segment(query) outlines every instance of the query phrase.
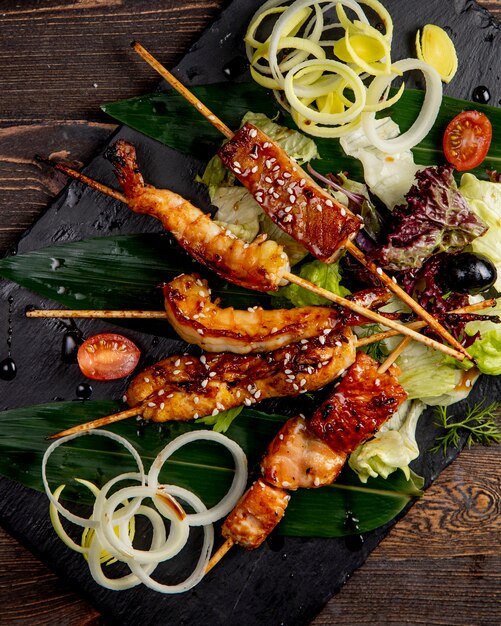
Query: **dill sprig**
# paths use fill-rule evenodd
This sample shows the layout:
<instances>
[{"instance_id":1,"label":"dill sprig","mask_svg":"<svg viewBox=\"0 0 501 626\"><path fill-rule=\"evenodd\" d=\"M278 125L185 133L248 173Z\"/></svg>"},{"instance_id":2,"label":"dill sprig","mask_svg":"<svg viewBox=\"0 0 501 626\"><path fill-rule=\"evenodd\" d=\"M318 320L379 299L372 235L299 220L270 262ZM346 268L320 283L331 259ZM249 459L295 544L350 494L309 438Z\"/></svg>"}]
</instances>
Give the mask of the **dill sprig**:
<instances>
[{"instance_id":1,"label":"dill sprig","mask_svg":"<svg viewBox=\"0 0 501 626\"><path fill-rule=\"evenodd\" d=\"M452 416L447 415L447 407L443 406L437 406L435 415L436 419L435 424L445 430L445 434L439 435L436 439L436 445L429 451L434 453L442 449L445 456L448 446L458 447L462 430L469 433L466 444L470 447L476 443L486 446L501 442L501 431L497 422L501 416L501 402L495 402L488 406L484 406L484 400L473 406L469 407L464 417L461 421L451 422Z\"/></svg>"}]
</instances>

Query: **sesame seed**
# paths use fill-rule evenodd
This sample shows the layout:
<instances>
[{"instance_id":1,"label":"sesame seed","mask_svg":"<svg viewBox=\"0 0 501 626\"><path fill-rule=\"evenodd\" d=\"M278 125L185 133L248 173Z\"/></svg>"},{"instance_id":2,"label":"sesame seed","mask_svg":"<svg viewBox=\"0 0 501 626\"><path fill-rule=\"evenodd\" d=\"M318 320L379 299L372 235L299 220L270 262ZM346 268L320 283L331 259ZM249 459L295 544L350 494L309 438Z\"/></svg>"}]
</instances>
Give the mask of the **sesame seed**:
<instances>
[{"instance_id":1,"label":"sesame seed","mask_svg":"<svg viewBox=\"0 0 501 626\"><path fill-rule=\"evenodd\" d=\"M395 284L398 284L397 281L396 277L394 276L393 275L392 280Z\"/></svg>"},{"instance_id":2,"label":"sesame seed","mask_svg":"<svg viewBox=\"0 0 501 626\"><path fill-rule=\"evenodd\" d=\"M300 386L305 386L307 382L307 380L303 378L303 379L300 380Z\"/></svg>"},{"instance_id":3,"label":"sesame seed","mask_svg":"<svg viewBox=\"0 0 501 626\"><path fill-rule=\"evenodd\" d=\"M283 186L285 183L285 181L281 179L277 179L276 182L278 185Z\"/></svg>"},{"instance_id":4,"label":"sesame seed","mask_svg":"<svg viewBox=\"0 0 501 626\"><path fill-rule=\"evenodd\" d=\"M376 387L380 386L380 381L381 383L380 379L376 378L374 382L375 386L378 386Z\"/></svg>"},{"instance_id":5,"label":"sesame seed","mask_svg":"<svg viewBox=\"0 0 501 626\"><path fill-rule=\"evenodd\" d=\"M165 404L163 401L160 405L160 410L163 410L165 408Z\"/></svg>"},{"instance_id":6,"label":"sesame seed","mask_svg":"<svg viewBox=\"0 0 501 626\"><path fill-rule=\"evenodd\" d=\"M203 355L201 355L199 360L200 360L201 363L205 365L206 363L206 357Z\"/></svg>"},{"instance_id":7,"label":"sesame seed","mask_svg":"<svg viewBox=\"0 0 501 626\"><path fill-rule=\"evenodd\" d=\"M265 164L267 168L271 168L271 167L273 163L273 161L269 159L268 158L265 162Z\"/></svg>"},{"instance_id":8,"label":"sesame seed","mask_svg":"<svg viewBox=\"0 0 501 626\"><path fill-rule=\"evenodd\" d=\"M157 405L153 402L149 402L147 406L153 408L151 407L155 407Z\"/></svg>"},{"instance_id":9,"label":"sesame seed","mask_svg":"<svg viewBox=\"0 0 501 626\"><path fill-rule=\"evenodd\" d=\"M320 212L324 211L323 210L322 206L319 203L316 207L316 209Z\"/></svg>"},{"instance_id":10,"label":"sesame seed","mask_svg":"<svg viewBox=\"0 0 501 626\"><path fill-rule=\"evenodd\" d=\"M199 418L199 414L198 413L194 413L194 419L198 419Z\"/></svg>"},{"instance_id":11,"label":"sesame seed","mask_svg":"<svg viewBox=\"0 0 501 626\"><path fill-rule=\"evenodd\" d=\"M233 166L237 168L241 168L241 164L237 161L234 161Z\"/></svg>"},{"instance_id":12,"label":"sesame seed","mask_svg":"<svg viewBox=\"0 0 501 626\"><path fill-rule=\"evenodd\" d=\"M250 399L249 398L245 398L244 400L244 404L247 406L250 406L252 403Z\"/></svg>"},{"instance_id":13,"label":"sesame seed","mask_svg":"<svg viewBox=\"0 0 501 626\"><path fill-rule=\"evenodd\" d=\"M326 341L325 336L324 337L323 335L319 337L319 341L321 345L324 345Z\"/></svg>"},{"instance_id":14,"label":"sesame seed","mask_svg":"<svg viewBox=\"0 0 501 626\"><path fill-rule=\"evenodd\" d=\"M286 206L284 210L286 213L290 213L292 210L292 206L288 206L287 207Z\"/></svg>"},{"instance_id":15,"label":"sesame seed","mask_svg":"<svg viewBox=\"0 0 501 626\"><path fill-rule=\"evenodd\" d=\"M280 166L278 165L277 165L273 168L273 172L276 172L280 170Z\"/></svg>"},{"instance_id":16,"label":"sesame seed","mask_svg":"<svg viewBox=\"0 0 501 626\"><path fill-rule=\"evenodd\" d=\"M288 502L290 501L291 497L290 495L286 495L284 498L285 501Z\"/></svg>"},{"instance_id":17,"label":"sesame seed","mask_svg":"<svg viewBox=\"0 0 501 626\"><path fill-rule=\"evenodd\" d=\"M294 383L293 385L293 389L296 391L300 390L299 389L299 386L298 385Z\"/></svg>"},{"instance_id":18,"label":"sesame seed","mask_svg":"<svg viewBox=\"0 0 501 626\"><path fill-rule=\"evenodd\" d=\"M306 183L306 178L305 180L304 178L300 180L299 185L302 187L304 187Z\"/></svg>"},{"instance_id":19,"label":"sesame seed","mask_svg":"<svg viewBox=\"0 0 501 626\"><path fill-rule=\"evenodd\" d=\"M378 267L376 270L376 271L378 275L382 275L383 274L383 270L382 269Z\"/></svg>"},{"instance_id":20,"label":"sesame seed","mask_svg":"<svg viewBox=\"0 0 501 626\"><path fill-rule=\"evenodd\" d=\"M272 194L275 199L279 199L280 195L278 193L274 192L272 193L274 194Z\"/></svg>"},{"instance_id":21,"label":"sesame seed","mask_svg":"<svg viewBox=\"0 0 501 626\"><path fill-rule=\"evenodd\" d=\"M209 379L204 379L201 384L202 388L206 388L209 381L207 380Z\"/></svg>"},{"instance_id":22,"label":"sesame seed","mask_svg":"<svg viewBox=\"0 0 501 626\"><path fill-rule=\"evenodd\" d=\"M170 399L174 397L174 393L171 393L167 395L166 398L166 399Z\"/></svg>"},{"instance_id":23,"label":"sesame seed","mask_svg":"<svg viewBox=\"0 0 501 626\"><path fill-rule=\"evenodd\" d=\"M260 397L262 392L259 389L254 395L254 396L256 400Z\"/></svg>"},{"instance_id":24,"label":"sesame seed","mask_svg":"<svg viewBox=\"0 0 501 626\"><path fill-rule=\"evenodd\" d=\"M173 371L173 375L177 375L181 373L181 370L177 369Z\"/></svg>"},{"instance_id":25,"label":"sesame seed","mask_svg":"<svg viewBox=\"0 0 501 626\"><path fill-rule=\"evenodd\" d=\"M290 215L285 216L284 220L283 221L287 223L292 222L293 218L293 216L289 214Z\"/></svg>"},{"instance_id":26,"label":"sesame seed","mask_svg":"<svg viewBox=\"0 0 501 626\"><path fill-rule=\"evenodd\" d=\"M290 483L286 481L283 481L282 483L282 487L285 488L289 487L290 485Z\"/></svg>"},{"instance_id":27,"label":"sesame seed","mask_svg":"<svg viewBox=\"0 0 501 626\"><path fill-rule=\"evenodd\" d=\"M144 382L149 383L150 381L151 380L147 377L144 377Z\"/></svg>"},{"instance_id":28,"label":"sesame seed","mask_svg":"<svg viewBox=\"0 0 501 626\"><path fill-rule=\"evenodd\" d=\"M319 477L315 477L314 481L314 485L317 486L321 485L320 484L320 481Z\"/></svg>"},{"instance_id":29,"label":"sesame seed","mask_svg":"<svg viewBox=\"0 0 501 626\"><path fill-rule=\"evenodd\" d=\"M175 363L174 365L177 367L181 364L181 360L179 358Z\"/></svg>"},{"instance_id":30,"label":"sesame seed","mask_svg":"<svg viewBox=\"0 0 501 626\"><path fill-rule=\"evenodd\" d=\"M220 410L224 410L225 408L223 404L219 402L216 405L216 407Z\"/></svg>"},{"instance_id":31,"label":"sesame seed","mask_svg":"<svg viewBox=\"0 0 501 626\"><path fill-rule=\"evenodd\" d=\"M219 409L216 408L213 410L211 415L214 416L219 414Z\"/></svg>"},{"instance_id":32,"label":"sesame seed","mask_svg":"<svg viewBox=\"0 0 501 626\"><path fill-rule=\"evenodd\" d=\"M195 404L198 404L199 402L199 397L197 396L195 396L194 399L193 398Z\"/></svg>"},{"instance_id":33,"label":"sesame seed","mask_svg":"<svg viewBox=\"0 0 501 626\"><path fill-rule=\"evenodd\" d=\"M329 199L327 199L325 203L327 206L332 207L333 207L333 202Z\"/></svg>"},{"instance_id":34,"label":"sesame seed","mask_svg":"<svg viewBox=\"0 0 501 626\"><path fill-rule=\"evenodd\" d=\"M292 203L294 203L296 200L296 198L292 193L289 197L289 201Z\"/></svg>"},{"instance_id":35,"label":"sesame seed","mask_svg":"<svg viewBox=\"0 0 501 626\"><path fill-rule=\"evenodd\" d=\"M271 147L271 143L267 142L266 142L263 144L263 148L266 148Z\"/></svg>"},{"instance_id":36,"label":"sesame seed","mask_svg":"<svg viewBox=\"0 0 501 626\"><path fill-rule=\"evenodd\" d=\"M472 386L471 385L471 380L467 379L465 382L465 386L468 387Z\"/></svg>"},{"instance_id":37,"label":"sesame seed","mask_svg":"<svg viewBox=\"0 0 501 626\"><path fill-rule=\"evenodd\" d=\"M125 393L122 397L122 401L125 402L127 401L127 396Z\"/></svg>"},{"instance_id":38,"label":"sesame seed","mask_svg":"<svg viewBox=\"0 0 501 626\"><path fill-rule=\"evenodd\" d=\"M242 391L238 390L236 392L236 397L239 398L241 397L241 392Z\"/></svg>"},{"instance_id":39,"label":"sesame seed","mask_svg":"<svg viewBox=\"0 0 501 626\"><path fill-rule=\"evenodd\" d=\"M324 329L323 334L326 336L330 334L331 330L332 329Z\"/></svg>"},{"instance_id":40,"label":"sesame seed","mask_svg":"<svg viewBox=\"0 0 501 626\"><path fill-rule=\"evenodd\" d=\"M197 332L201 335L205 334L204 333L202 329L197 329Z\"/></svg>"},{"instance_id":41,"label":"sesame seed","mask_svg":"<svg viewBox=\"0 0 501 626\"><path fill-rule=\"evenodd\" d=\"M340 211L342 217L343 215L343 218L346 214L346 210L342 207Z\"/></svg>"},{"instance_id":42,"label":"sesame seed","mask_svg":"<svg viewBox=\"0 0 501 626\"><path fill-rule=\"evenodd\" d=\"M252 167L251 171L252 173L256 173L258 170L259 169L257 165L253 167Z\"/></svg>"},{"instance_id":43,"label":"sesame seed","mask_svg":"<svg viewBox=\"0 0 501 626\"><path fill-rule=\"evenodd\" d=\"M162 389L158 391L158 396L160 396L164 395L165 391L166 390Z\"/></svg>"},{"instance_id":44,"label":"sesame seed","mask_svg":"<svg viewBox=\"0 0 501 626\"><path fill-rule=\"evenodd\" d=\"M193 361L189 361L184 364L187 366L193 364Z\"/></svg>"},{"instance_id":45,"label":"sesame seed","mask_svg":"<svg viewBox=\"0 0 501 626\"><path fill-rule=\"evenodd\" d=\"M284 178L291 178L292 175L288 172L284 172L283 175Z\"/></svg>"},{"instance_id":46,"label":"sesame seed","mask_svg":"<svg viewBox=\"0 0 501 626\"><path fill-rule=\"evenodd\" d=\"M288 369L283 372L288 375L288 374L292 374L293 373L292 370Z\"/></svg>"},{"instance_id":47,"label":"sesame seed","mask_svg":"<svg viewBox=\"0 0 501 626\"><path fill-rule=\"evenodd\" d=\"M271 178L268 176L266 176L264 180L266 180L264 181L270 184L273 182Z\"/></svg>"},{"instance_id":48,"label":"sesame seed","mask_svg":"<svg viewBox=\"0 0 501 626\"><path fill-rule=\"evenodd\" d=\"M257 135L257 130L255 129L251 129L249 133L250 137L255 138Z\"/></svg>"},{"instance_id":49,"label":"sesame seed","mask_svg":"<svg viewBox=\"0 0 501 626\"><path fill-rule=\"evenodd\" d=\"M343 344L339 341L336 341L335 344L337 347L341 347L342 345Z\"/></svg>"},{"instance_id":50,"label":"sesame seed","mask_svg":"<svg viewBox=\"0 0 501 626\"><path fill-rule=\"evenodd\" d=\"M283 440L284 439L284 435L282 434L280 434L279 437L280 440Z\"/></svg>"},{"instance_id":51,"label":"sesame seed","mask_svg":"<svg viewBox=\"0 0 501 626\"><path fill-rule=\"evenodd\" d=\"M236 174L240 174L242 173L240 169L236 167L234 167L233 170Z\"/></svg>"},{"instance_id":52,"label":"sesame seed","mask_svg":"<svg viewBox=\"0 0 501 626\"><path fill-rule=\"evenodd\" d=\"M209 377L213 378L214 377L216 376L216 372L213 371L209 373Z\"/></svg>"},{"instance_id":53,"label":"sesame seed","mask_svg":"<svg viewBox=\"0 0 501 626\"><path fill-rule=\"evenodd\" d=\"M307 339L301 339L300 342L301 344L305 344L309 342L308 341Z\"/></svg>"}]
</instances>

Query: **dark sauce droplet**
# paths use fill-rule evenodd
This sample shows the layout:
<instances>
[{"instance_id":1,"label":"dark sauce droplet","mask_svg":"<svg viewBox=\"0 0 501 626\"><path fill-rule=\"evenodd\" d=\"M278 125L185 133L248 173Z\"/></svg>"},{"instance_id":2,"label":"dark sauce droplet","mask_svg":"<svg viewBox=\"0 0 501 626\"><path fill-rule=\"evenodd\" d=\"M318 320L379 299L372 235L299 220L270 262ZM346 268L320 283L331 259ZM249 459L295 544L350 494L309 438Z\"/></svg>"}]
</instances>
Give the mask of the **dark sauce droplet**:
<instances>
[{"instance_id":1,"label":"dark sauce droplet","mask_svg":"<svg viewBox=\"0 0 501 626\"><path fill-rule=\"evenodd\" d=\"M77 332L73 331L69 331L64 334L62 342L61 353L61 358L64 363L68 364L77 363L77 357L78 349L82 342L81 338Z\"/></svg>"},{"instance_id":2,"label":"dark sauce droplet","mask_svg":"<svg viewBox=\"0 0 501 626\"><path fill-rule=\"evenodd\" d=\"M77 398L82 400L86 400L90 398L93 390L91 385L87 383L82 383L77 386L76 390L76 394Z\"/></svg>"},{"instance_id":3,"label":"dark sauce droplet","mask_svg":"<svg viewBox=\"0 0 501 626\"><path fill-rule=\"evenodd\" d=\"M152 347L154 347L158 346L159 342L160 341L158 336L155 336L152 341Z\"/></svg>"},{"instance_id":4,"label":"dark sauce droplet","mask_svg":"<svg viewBox=\"0 0 501 626\"><path fill-rule=\"evenodd\" d=\"M239 77L245 73L248 69L249 65L248 61L245 57L241 56L237 56L228 62L223 68L223 72L225 76L228 80L232 80Z\"/></svg>"},{"instance_id":5,"label":"dark sauce droplet","mask_svg":"<svg viewBox=\"0 0 501 626\"><path fill-rule=\"evenodd\" d=\"M475 88L472 93L472 100L477 103L486 104L490 101L491 97L490 91L486 86L480 85Z\"/></svg>"},{"instance_id":6,"label":"dark sauce droplet","mask_svg":"<svg viewBox=\"0 0 501 626\"><path fill-rule=\"evenodd\" d=\"M10 381L14 379L17 373L17 369L16 365L14 361L10 356L0 362L0 379L6 381Z\"/></svg>"}]
</instances>

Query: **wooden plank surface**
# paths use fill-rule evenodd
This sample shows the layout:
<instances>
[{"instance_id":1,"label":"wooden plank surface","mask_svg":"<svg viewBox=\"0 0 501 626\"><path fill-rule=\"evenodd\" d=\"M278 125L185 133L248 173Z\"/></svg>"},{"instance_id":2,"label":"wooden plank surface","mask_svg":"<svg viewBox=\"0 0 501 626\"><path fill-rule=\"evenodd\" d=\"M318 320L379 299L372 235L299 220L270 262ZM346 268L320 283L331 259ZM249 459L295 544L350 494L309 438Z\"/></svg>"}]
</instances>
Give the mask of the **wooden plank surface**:
<instances>
[{"instance_id":1,"label":"wooden plank surface","mask_svg":"<svg viewBox=\"0 0 501 626\"><path fill-rule=\"evenodd\" d=\"M65 184L64 178L56 174L51 178L32 161L33 153L61 154L78 166L87 161L115 127L99 110L100 103L143 93L153 88L158 80L145 65L133 58L127 47L132 38L138 38L157 52L161 61L171 67L224 4L221 0L134 0L22 1L6 0L0 3L0 254L14 246L21 233L31 225ZM453 626L492 625L501 623L499 580L501 574L498 449L475 449L465 452L440 477L426 495L396 527L351 580L314 621L314 625L360 625L441 624ZM0 624L60 625L96 625L102 623L100 616L4 531L0 530ZM501 18L501 0L483 1L479 3Z\"/></svg>"}]
</instances>

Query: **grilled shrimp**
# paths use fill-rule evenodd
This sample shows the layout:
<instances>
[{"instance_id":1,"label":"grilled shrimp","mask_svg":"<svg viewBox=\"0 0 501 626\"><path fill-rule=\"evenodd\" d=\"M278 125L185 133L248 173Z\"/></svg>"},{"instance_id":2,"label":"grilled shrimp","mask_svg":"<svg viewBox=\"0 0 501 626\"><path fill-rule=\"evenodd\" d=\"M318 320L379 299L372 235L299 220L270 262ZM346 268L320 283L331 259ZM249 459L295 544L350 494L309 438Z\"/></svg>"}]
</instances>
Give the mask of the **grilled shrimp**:
<instances>
[{"instance_id":1,"label":"grilled shrimp","mask_svg":"<svg viewBox=\"0 0 501 626\"><path fill-rule=\"evenodd\" d=\"M251 355L239 355L228 353L208 353L200 357L190 356L172 356L148 368L133 380L126 393L126 399L130 407L140 407L143 418L159 422L174 420L191 420L237 406L244 405L249 406L266 398L298 395L305 392L317 390L329 383L354 362L355 356L355 337L348 327L338 334L327 329L321 336L293 344L275 351Z\"/></svg>"},{"instance_id":2,"label":"grilled shrimp","mask_svg":"<svg viewBox=\"0 0 501 626\"><path fill-rule=\"evenodd\" d=\"M228 351L240 354L275 350L286 345L321 334L324 329L332 329L341 325L341 316L336 309L329 307L306 306L301 308L264 310L260 307L253 307L246 310L236 310L232 307L222 309L210 300L211 294L206 281L195 275L183 274L164 286L165 306L169 321L181 338L190 343L199 345L203 349L211 352Z\"/></svg>"},{"instance_id":3,"label":"grilled shrimp","mask_svg":"<svg viewBox=\"0 0 501 626\"><path fill-rule=\"evenodd\" d=\"M258 306L243 310L236 310L232 307L222 309L210 299L211 293L206 281L195 274L191 275L183 274L164 286L165 306L169 321L181 338L210 352L228 351L240 354L275 350L285 345L322 334L325 329L333 329L348 325L357 325L364 323L364 319L348 311L333 307L307 306L298 308L265 310ZM389 291L382 289L361 291L351 297L354 301L370 308L386 303L390 296Z\"/></svg>"},{"instance_id":4,"label":"grilled shrimp","mask_svg":"<svg viewBox=\"0 0 501 626\"><path fill-rule=\"evenodd\" d=\"M265 292L278 289L281 284L286 284L282 277L290 270L288 258L282 247L273 241L261 239L253 243L246 243L218 225L206 214L176 193L146 185L137 165L134 145L119 139L105 154L114 165L117 177L126 195L129 207L135 212L150 215L161 221L165 229L172 233L183 248L197 260L228 281L247 288Z\"/></svg>"}]
</instances>

